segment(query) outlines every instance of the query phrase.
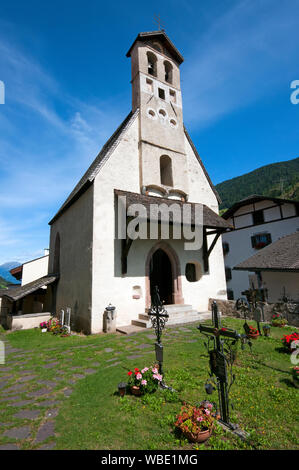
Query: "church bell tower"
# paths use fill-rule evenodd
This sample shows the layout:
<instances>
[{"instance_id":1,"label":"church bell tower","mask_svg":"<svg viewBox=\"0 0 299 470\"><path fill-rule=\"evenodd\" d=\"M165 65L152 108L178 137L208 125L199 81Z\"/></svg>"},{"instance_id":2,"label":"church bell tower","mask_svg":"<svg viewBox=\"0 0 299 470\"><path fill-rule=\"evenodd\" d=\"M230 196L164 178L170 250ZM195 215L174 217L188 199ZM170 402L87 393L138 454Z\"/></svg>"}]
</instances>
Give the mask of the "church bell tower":
<instances>
[{"instance_id":1,"label":"church bell tower","mask_svg":"<svg viewBox=\"0 0 299 470\"><path fill-rule=\"evenodd\" d=\"M140 189L144 194L167 197L174 199L186 200L188 196L188 180L185 147L185 138L182 109L182 100L180 84L180 66L184 59L163 30L151 32L141 33L140 32L127 54L127 57L131 57L132 82L132 112L139 108L139 124L140 178Z\"/></svg>"}]
</instances>

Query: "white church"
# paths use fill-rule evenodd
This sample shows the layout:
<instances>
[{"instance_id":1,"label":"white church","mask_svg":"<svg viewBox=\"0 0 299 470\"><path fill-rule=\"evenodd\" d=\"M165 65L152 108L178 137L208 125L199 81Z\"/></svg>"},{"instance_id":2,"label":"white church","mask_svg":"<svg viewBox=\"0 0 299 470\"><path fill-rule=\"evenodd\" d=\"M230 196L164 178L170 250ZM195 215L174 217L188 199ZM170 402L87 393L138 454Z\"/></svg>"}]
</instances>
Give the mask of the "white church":
<instances>
[{"instance_id":1,"label":"white church","mask_svg":"<svg viewBox=\"0 0 299 470\"><path fill-rule=\"evenodd\" d=\"M107 142L62 206L50 222L50 251L47 278L47 298L44 309L58 315L61 309L71 308L72 329L89 334L102 332L105 307L110 303L116 307L117 329L129 333L131 325L142 327L148 325L147 311L151 304L151 295L154 286L158 286L161 298L170 316L169 323L181 318L186 322L200 319L200 313L208 311L209 298L226 299L226 284L221 235L230 227L228 222L218 216L219 197L183 123L182 102L180 83L180 66L184 59L163 30L138 34L126 56L131 59L132 110ZM184 237L165 239L160 235L157 239L118 239L119 221L118 216L120 195L128 208L133 204L142 204L149 215L151 205L164 203L168 206L176 202L183 211L185 205L194 213L197 207L203 211L203 242L200 249L186 250ZM132 218L127 214L127 224Z\"/></svg>"}]
</instances>

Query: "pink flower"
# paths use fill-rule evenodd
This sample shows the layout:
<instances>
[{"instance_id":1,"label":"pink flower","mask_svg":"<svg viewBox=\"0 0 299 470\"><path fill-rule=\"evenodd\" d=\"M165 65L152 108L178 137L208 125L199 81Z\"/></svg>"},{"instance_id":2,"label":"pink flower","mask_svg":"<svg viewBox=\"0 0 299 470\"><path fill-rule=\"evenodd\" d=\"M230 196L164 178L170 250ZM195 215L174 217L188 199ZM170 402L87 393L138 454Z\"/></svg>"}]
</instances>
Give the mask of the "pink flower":
<instances>
[{"instance_id":1,"label":"pink flower","mask_svg":"<svg viewBox=\"0 0 299 470\"><path fill-rule=\"evenodd\" d=\"M156 372L153 376L153 378L159 380L157 381L162 381L162 375L161 375L157 373Z\"/></svg>"},{"instance_id":2,"label":"pink flower","mask_svg":"<svg viewBox=\"0 0 299 470\"><path fill-rule=\"evenodd\" d=\"M210 415L210 411L207 409L204 410L206 415Z\"/></svg>"},{"instance_id":3,"label":"pink flower","mask_svg":"<svg viewBox=\"0 0 299 470\"><path fill-rule=\"evenodd\" d=\"M145 368L141 370L142 375L143 374L147 371L149 370L146 366Z\"/></svg>"},{"instance_id":4,"label":"pink flower","mask_svg":"<svg viewBox=\"0 0 299 470\"><path fill-rule=\"evenodd\" d=\"M159 373L158 372L158 369L156 368L152 368L152 372L155 374Z\"/></svg>"},{"instance_id":5,"label":"pink flower","mask_svg":"<svg viewBox=\"0 0 299 470\"><path fill-rule=\"evenodd\" d=\"M145 379L141 381L141 385L146 386L147 384L147 379L146 381Z\"/></svg>"},{"instance_id":6,"label":"pink flower","mask_svg":"<svg viewBox=\"0 0 299 470\"><path fill-rule=\"evenodd\" d=\"M197 421L201 422L205 419L201 416L197 418Z\"/></svg>"},{"instance_id":7,"label":"pink flower","mask_svg":"<svg viewBox=\"0 0 299 470\"><path fill-rule=\"evenodd\" d=\"M213 406L210 402L207 406L207 408L212 409L213 407Z\"/></svg>"},{"instance_id":8,"label":"pink flower","mask_svg":"<svg viewBox=\"0 0 299 470\"><path fill-rule=\"evenodd\" d=\"M137 380L143 379L142 378L142 374L141 373L137 373L136 376Z\"/></svg>"}]
</instances>

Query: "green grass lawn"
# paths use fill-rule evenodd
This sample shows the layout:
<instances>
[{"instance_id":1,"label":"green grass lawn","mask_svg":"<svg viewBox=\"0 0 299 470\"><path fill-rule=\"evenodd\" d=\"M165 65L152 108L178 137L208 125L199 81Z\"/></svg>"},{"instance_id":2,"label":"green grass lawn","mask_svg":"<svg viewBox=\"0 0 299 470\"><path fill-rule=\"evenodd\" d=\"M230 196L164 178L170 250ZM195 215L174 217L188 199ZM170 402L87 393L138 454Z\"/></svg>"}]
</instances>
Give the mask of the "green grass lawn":
<instances>
[{"instance_id":1,"label":"green grass lawn","mask_svg":"<svg viewBox=\"0 0 299 470\"><path fill-rule=\"evenodd\" d=\"M98 335L86 337L74 336L67 338L56 337L47 332L43 334L38 330L20 331L4 335L12 347L27 350L28 360L24 366L12 352L6 366L12 370L6 373L3 366L0 376L13 375L7 386L16 382L24 367L39 379L58 381L52 391L52 399L60 402L58 415L55 420L55 437L47 439L56 443L55 449L285 449L298 449L298 391L292 384L290 355L282 351L280 337L295 328L271 328L271 338L260 337L253 342L252 353L247 346L243 352L240 348L234 368L236 379L230 394L234 408L231 412L232 421L250 434L247 443L217 426L211 438L205 444L195 445L183 439L173 427L176 415L180 409L182 401L197 403L207 398L212 401L217 402L217 394L206 396L204 387L208 374L208 356L204 346L204 340L194 324L167 328L163 336L165 381L178 391L177 393L159 390L155 394L138 397L127 395L121 399L117 392L118 382L127 380L127 371L134 367L142 368L155 362L153 331L149 330L130 336L112 335ZM30 425L31 433L29 437L19 441L20 448L40 448L36 441L36 434L46 418L43 414L36 420L28 422L14 417L17 410L0 401L0 421L9 423L8 429L18 426ZM225 318L222 325L242 331L243 320ZM36 380L29 382L25 392L19 398L26 400L28 392L36 389ZM26 405L26 409L38 409L43 399L38 397L34 403ZM0 443L18 442L2 435L0 427ZM69 397L64 396L64 391L70 388L74 391ZM44 368L51 360L56 365L52 368ZM82 378L74 380L74 374L82 374ZM0 391L1 397L5 397L5 388ZM91 367L94 372L84 376Z\"/></svg>"}]
</instances>

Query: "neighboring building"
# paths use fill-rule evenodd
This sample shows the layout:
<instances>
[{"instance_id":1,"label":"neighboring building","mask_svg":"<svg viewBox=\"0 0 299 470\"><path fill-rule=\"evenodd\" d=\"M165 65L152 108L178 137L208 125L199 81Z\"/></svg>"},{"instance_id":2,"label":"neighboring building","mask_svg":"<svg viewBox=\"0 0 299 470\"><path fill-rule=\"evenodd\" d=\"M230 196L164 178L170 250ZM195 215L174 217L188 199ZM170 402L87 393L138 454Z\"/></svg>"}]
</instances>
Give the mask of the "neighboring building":
<instances>
[{"instance_id":1,"label":"neighboring building","mask_svg":"<svg viewBox=\"0 0 299 470\"><path fill-rule=\"evenodd\" d=\"M234 227L232 230L225 233L222 237L227 285L228 298L232 299L236 299L242 296L242 292L255 285L257 279L249 272L233 271L234 267L266 246L274 242L285 235L295 232L299 227L299 201L294 201L263 196L253 195L236 203L221 216ZM258 287L262 293L263 285L260 279ZM282 296L282 286L278 292Z\"/></svg>"},{"instance_id":2,"label":"neighboring building","mask_svg":"<svg viewBox=\"0 0 299 470\"><path fill-rule=\"evenodd\" d=\"M230 225L218 215L219 197L183 124L180 68L183 58L163 30L139 34L127 54L132 64L132 110L106 144L55 216L51 221L49 272L59 277L57 284L53 284L53 296L56 313L67 307L71 308L72 329L95 333L103 331L103 316L105 308L110 302L117 308L117 328L124 328L132 323L146 326L148 322L146 312L151 302L151 293L154 285L158 285L162 299L173 314L183 312L185 322L199 318L197 312L207 311L209 298L226 299L226 287L221 239L221 235ZM164 202L168 206L176 201L182 207L202 208L204 229L203 246L200 250L185 251L183 239L157 240L150 239L124 240L117 239L118 223L117 216L119 196L125 196L127 205L139 203L146 207L146 219L151 205Z\"/></svg>"},{"instance_id":3,"label":"neighboring building","mask_svg":"<svg viewBox=\"0 0 299 470\"><path fill-rule=\"evenodd\" d=\"M44 256L29 261L9 271L17 280L22 282L20 286L15 286L0 290L0 322L4 327L23 328L27 328L38 325L44 318L39 318L45 316L50 317L51 305L51 291L46 287L55 281L57 277L48 276L48 271L49 253Z\"/></svg>"},{"instance_id":4,"label":"neighboring building","mask_svg":"<svg viewBox=\"0 0 299 470\"><path fill-rule=\"evenodd\" d=\"M244 270L256 273L252 278L253 287L258 289L261 281L266 294L267 301L271 303L277 302L283 300L294 302L299 302L299 232L297 232L283 237L261 250L257 253L234 267L238 274Z\"/></svg>"}]
</instances>

